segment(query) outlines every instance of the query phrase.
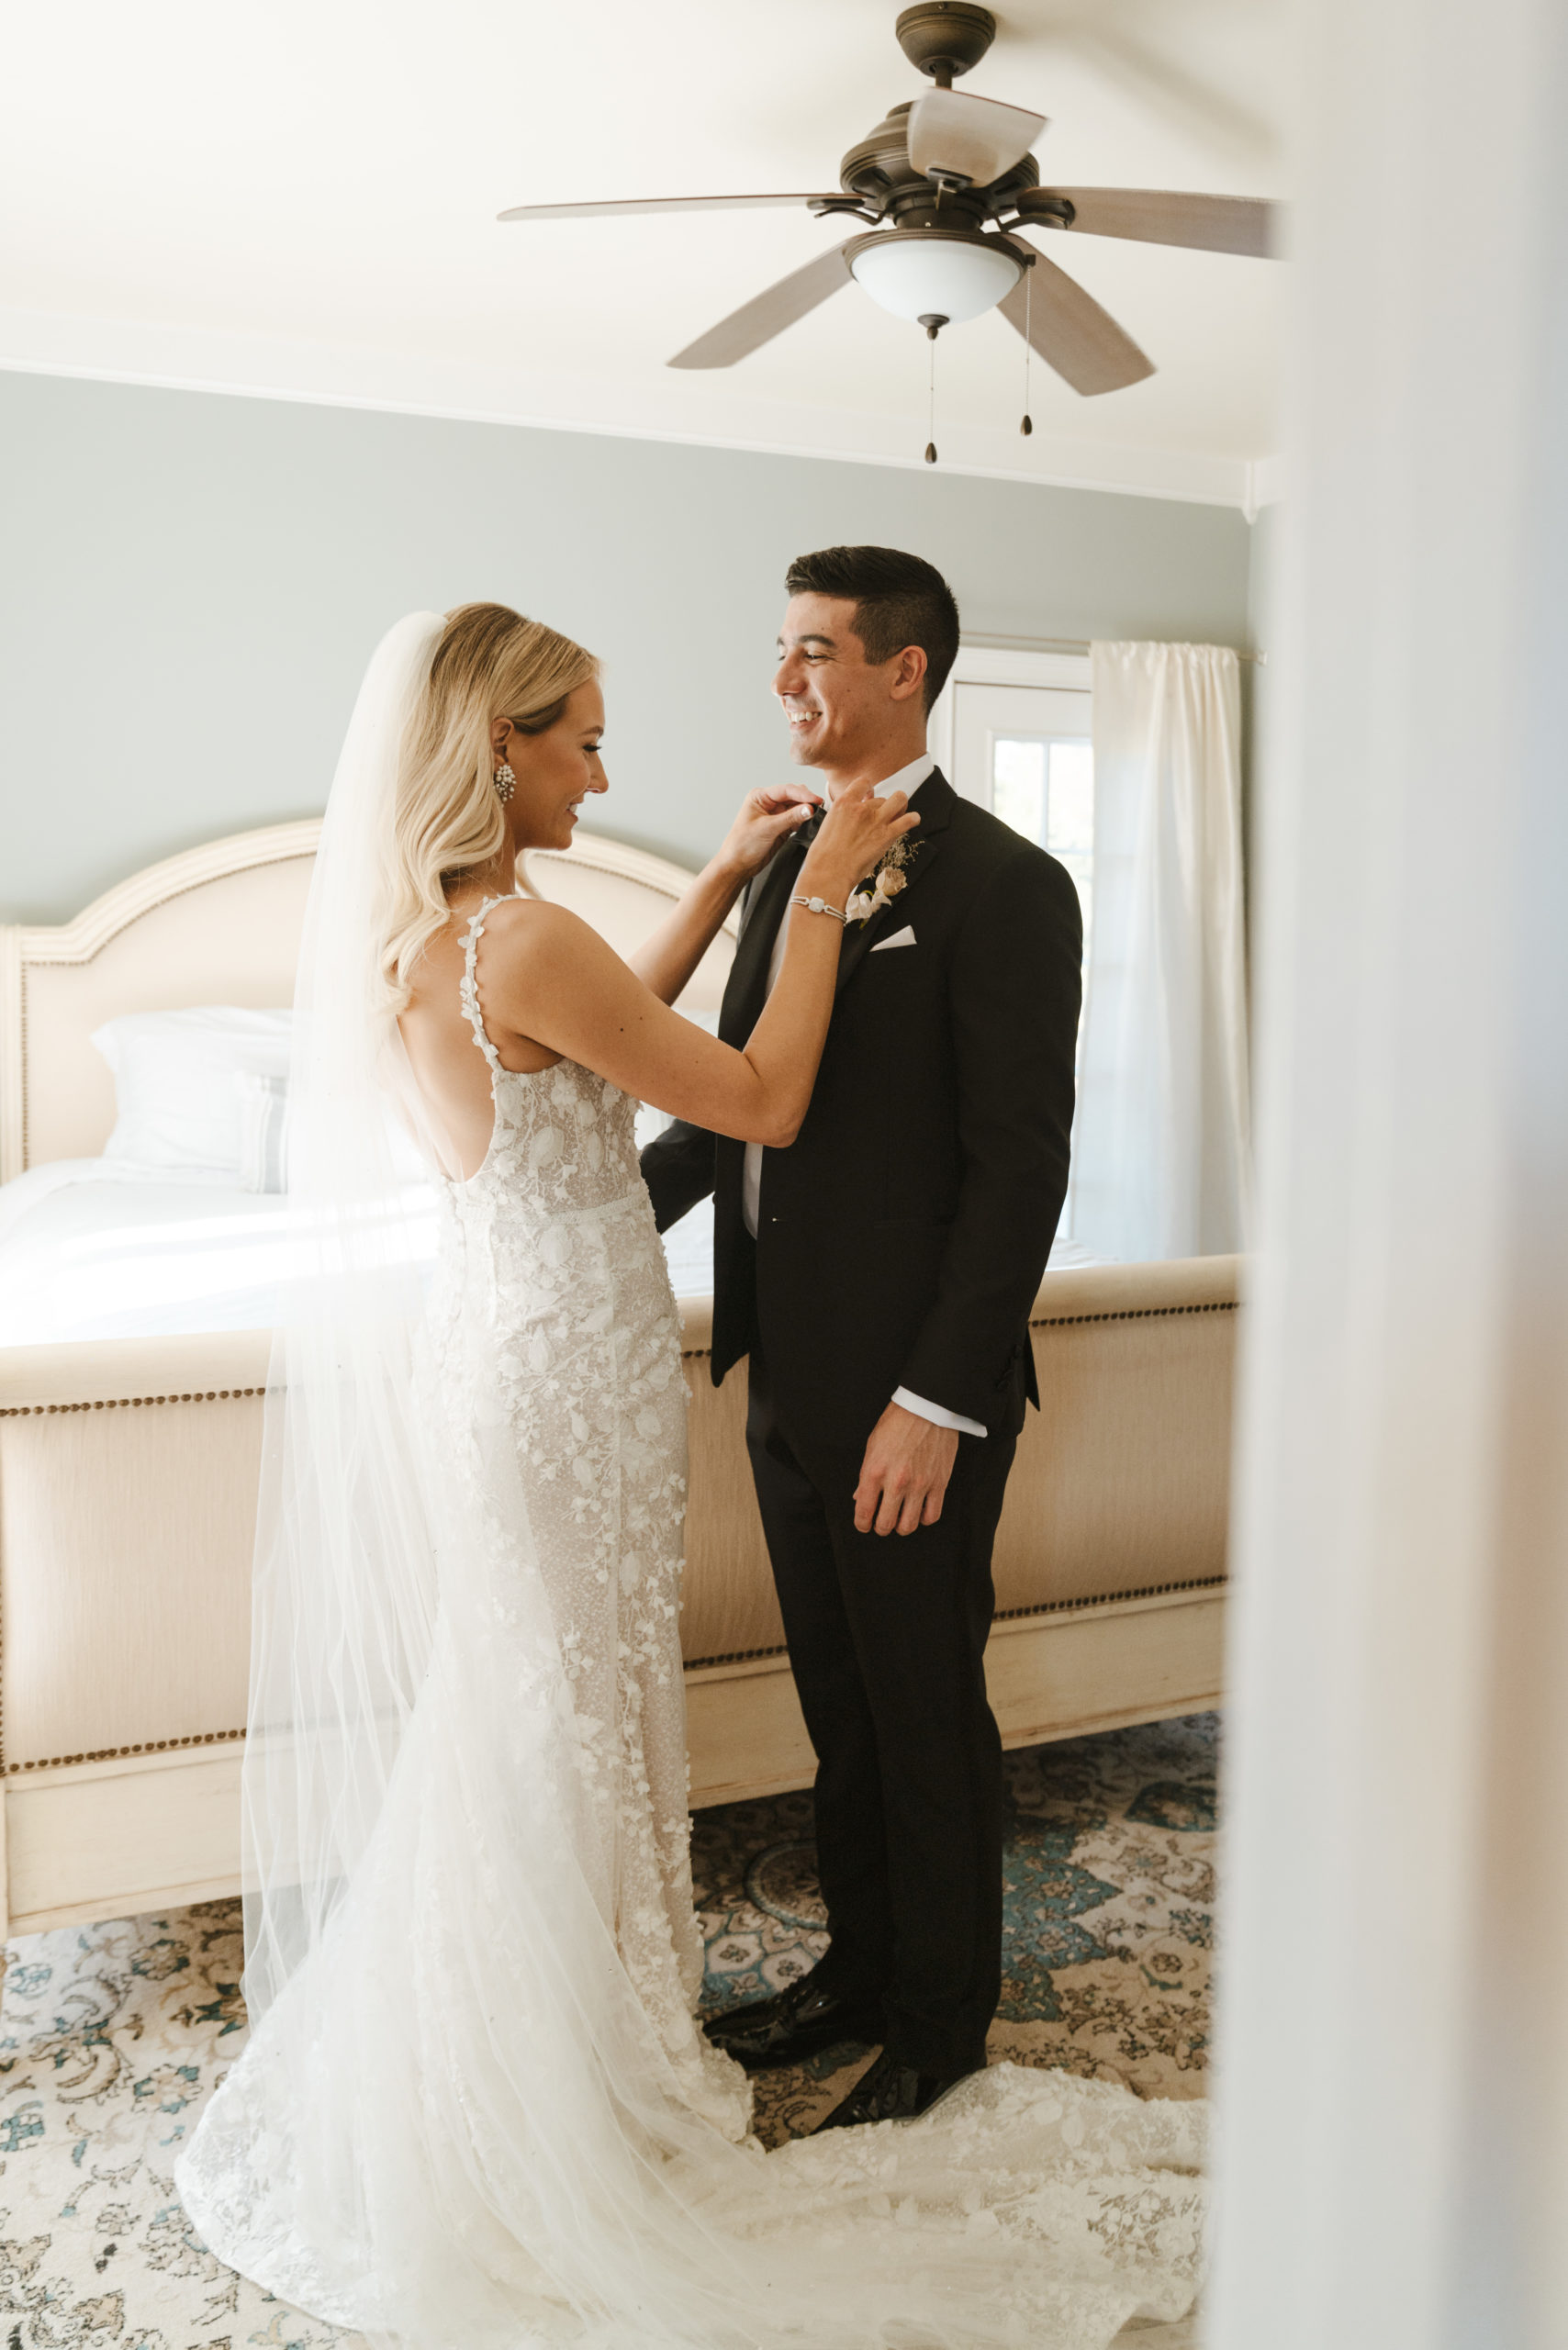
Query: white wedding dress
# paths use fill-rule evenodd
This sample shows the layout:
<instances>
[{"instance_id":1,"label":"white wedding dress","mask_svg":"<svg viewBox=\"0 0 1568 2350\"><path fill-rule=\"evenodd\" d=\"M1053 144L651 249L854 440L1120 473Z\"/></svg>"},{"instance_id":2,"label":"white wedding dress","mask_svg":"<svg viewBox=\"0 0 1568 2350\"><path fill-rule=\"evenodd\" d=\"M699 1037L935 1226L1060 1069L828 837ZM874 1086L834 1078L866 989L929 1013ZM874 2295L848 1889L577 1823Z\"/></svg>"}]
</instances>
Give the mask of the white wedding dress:
<instances>
[{"instance_id":1,"label":"white wedding dress","mask_svg":"<svg viewBox=\"0 0 1568 2350\"><path fill-rule=\"evenodd\" d=\"M483 912L468 934L464 1002L493 1077L495 1134L478 1174L442 1184L441 1277L407 1347L385 1320L359 1368L343 1328L293 1360L297 1391L317 1382L319 1460L285 1415L268 1447L283 1492L258 1554L258 1684L248 1756L252 2035L176 2165L179 2192L210 2250L286 2300L400 2350L785 2350L1103 2349L1129 2318L1178 2319L1191 2307L1204 2221L1202 2110L1045 2071L992 2067L915 2122L833 2132L767 2154L749 2134L749 2084L692 2021L701 1959L691 1904L678 1624L686 1410L676 1309L633 1140L633 1102L581 1066L508 1073L486 1033L473 974ZM340 1596L324 1614L321 1589L362 1571L380 1609L360 1638ZM354 1397L382 1378L396 1446ZM266 1676L286 1651L288 1700Z\"/></svg>"}]
</instances>

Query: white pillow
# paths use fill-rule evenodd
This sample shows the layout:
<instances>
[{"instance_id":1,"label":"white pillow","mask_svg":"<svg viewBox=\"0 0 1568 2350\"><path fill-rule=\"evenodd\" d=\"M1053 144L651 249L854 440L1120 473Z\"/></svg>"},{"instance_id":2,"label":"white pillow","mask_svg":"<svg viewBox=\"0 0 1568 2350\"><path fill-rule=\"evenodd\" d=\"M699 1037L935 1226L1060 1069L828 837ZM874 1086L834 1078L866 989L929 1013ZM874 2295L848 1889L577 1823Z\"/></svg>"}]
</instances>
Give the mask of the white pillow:
<instances>
[{"instance_id":1,"label":"white pillow","mask_svg":"<svg viewBox=\"0 0 1568 2350\"><path fill-rule=\"evenodd\" d=\"M241 1072L230 1080L239 1101L241 1146L240 1176L244 1189L260 1193L282 1193L287 1191L286 1149L288 1090L286 1079L271 1075Z\"/></svg>"},{"instance_id":2,"label":"white pillow","mask_svg":"<svg viewBox=\"0 0 1568 2350\"><path fill-rule=\"evenodd\" d=\"M152 1181L187 1181L245 1186L248 1143L254 1167L254 1138L248 1134L246 1102L236 1079L266 1078L286 1085L293 1015L288 1011L208 1007L186 1011L124 1015L100 1027L90 1039L109 1066L116 1084L117 1119L104 1158Z\"/></svg>"}]
</instances>

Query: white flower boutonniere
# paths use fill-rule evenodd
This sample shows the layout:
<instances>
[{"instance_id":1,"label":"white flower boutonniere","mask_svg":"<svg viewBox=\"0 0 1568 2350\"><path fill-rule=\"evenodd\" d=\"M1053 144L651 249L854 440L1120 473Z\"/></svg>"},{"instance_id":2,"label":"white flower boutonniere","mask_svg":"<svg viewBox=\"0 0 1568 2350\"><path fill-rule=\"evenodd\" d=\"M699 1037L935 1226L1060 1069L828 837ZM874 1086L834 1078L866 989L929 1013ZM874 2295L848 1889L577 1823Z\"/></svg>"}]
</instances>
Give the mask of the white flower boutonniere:
<instances>
[{"instance_id":1,"label":"white flower boutonniere","mask_svg":"<svg viewBox=\"0 0 1568 2350\"><path fill-rule=\"evenodd\" d=\"M907 886L907 867L918 845L907 836L902 838L888 851L867 883L862 883L848 900L846 909L846 923L865 923L884 908Z\"/></svg>"}]
</instances>

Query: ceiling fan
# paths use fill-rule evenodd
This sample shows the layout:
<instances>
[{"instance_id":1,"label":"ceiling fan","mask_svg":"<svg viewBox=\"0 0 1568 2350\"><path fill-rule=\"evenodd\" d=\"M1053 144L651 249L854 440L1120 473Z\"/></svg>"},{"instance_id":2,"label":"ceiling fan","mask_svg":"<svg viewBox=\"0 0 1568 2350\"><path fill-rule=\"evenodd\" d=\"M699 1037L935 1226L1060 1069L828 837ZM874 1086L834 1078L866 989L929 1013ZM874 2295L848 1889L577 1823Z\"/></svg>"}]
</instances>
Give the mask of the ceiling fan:
<instances>
[{"instance_id":1,"label":"ceiling fan","mask_svg":"<svg viewBox=\"0 0 1568 2350\"><path fill-rule=\"evenodd\" d=\"M816 308L852 277L888 311L924 326L929 335L996 308L1049 365L1081 395L1122 389L1155 373L1154 364L1087 292L1017 232L1027 226L1254 256L1270 254L1275 207L1266 200L1178 192L1042 187L1031 146L1047 126L1044 116L952 89L952 82L983 58L996 33L995 17L969 0L919 0L898 16L895 32L905 55L935 86L915 101L899 105L842 159L839 193L705 196L518 206L498 215L508 221L805 206L817 216L845 216L868 225L742 306L666 362L673 368L730 367Z\"/></svg>"}]
</instances>

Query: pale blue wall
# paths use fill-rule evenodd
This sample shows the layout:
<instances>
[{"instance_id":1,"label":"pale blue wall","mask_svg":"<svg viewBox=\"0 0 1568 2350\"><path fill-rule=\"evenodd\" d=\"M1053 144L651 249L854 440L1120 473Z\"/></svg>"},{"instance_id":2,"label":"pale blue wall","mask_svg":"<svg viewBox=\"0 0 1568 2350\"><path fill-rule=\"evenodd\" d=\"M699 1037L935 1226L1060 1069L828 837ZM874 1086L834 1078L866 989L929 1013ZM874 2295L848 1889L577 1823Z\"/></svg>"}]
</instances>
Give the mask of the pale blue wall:
<instances>
[{"instance_id":1,"label":"pale blue wall","mask_svg":"<svg viewBox=\"0 0 1568 2350\"><path fill-rule=\"evenodd\" d=\"M1249 530L1231 509L873 466L0 373L0 919L61 920L138 867L207 838L320 810L360 672L380 632L403 611L488 597L515 604L581 639L605 658L611 790L596 825L691 863L710 849L745 787L784 767L779 722L767 688L785 564L795 553L840 540L906 544L936 562L952 580L969 630L1000 635L1162 637L1247 643Z\"/></svg>"}]
</instances>

